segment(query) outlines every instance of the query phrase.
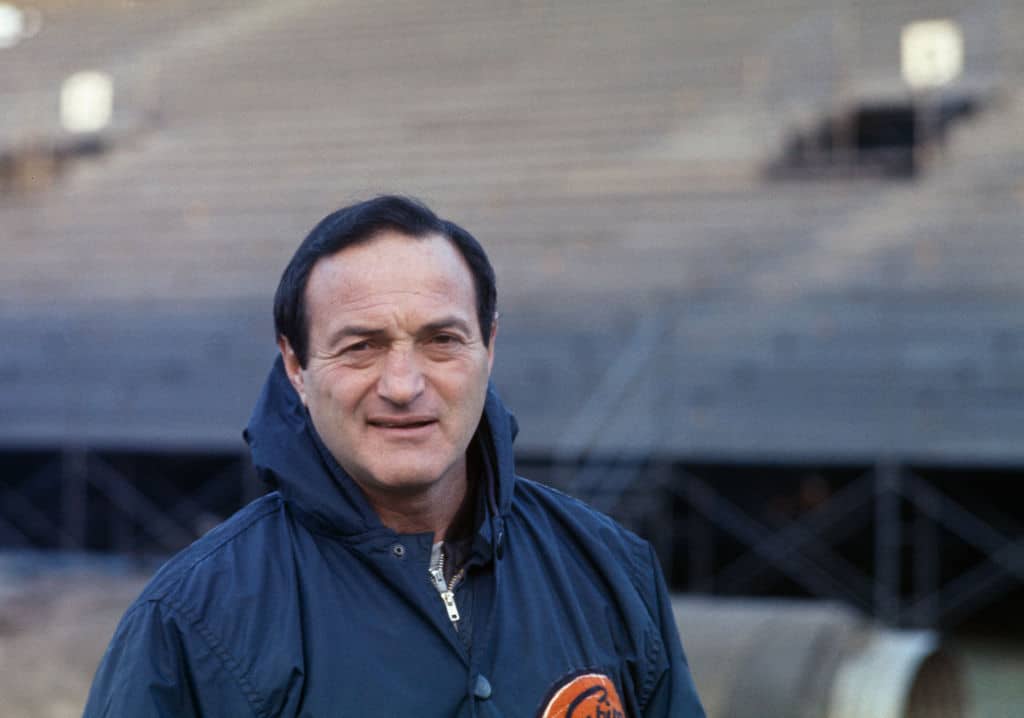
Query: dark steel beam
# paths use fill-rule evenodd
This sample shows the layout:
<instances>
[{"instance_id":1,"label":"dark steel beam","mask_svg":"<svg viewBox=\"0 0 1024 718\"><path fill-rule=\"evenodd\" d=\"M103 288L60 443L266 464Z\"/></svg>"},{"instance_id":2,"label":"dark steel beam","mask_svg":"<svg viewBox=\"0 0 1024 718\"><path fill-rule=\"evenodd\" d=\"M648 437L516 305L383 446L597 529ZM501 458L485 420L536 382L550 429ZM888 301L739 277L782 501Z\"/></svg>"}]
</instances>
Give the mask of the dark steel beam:
<instances>
[{"instance_id":1,"label":"dark steel beam","mask_svg":"<svg viewBox=\"0 0 1024 718\"><path fill-rule=\"evenodd\" d=\"M825 545L846 535L847 531L839 532L840 527L863 525L863 521L854 523L850 518L858 508L869 503L874 495L874 473L870 471L859 477L818 506L774 533L767 541L772 547L784 552L797 552L818 544ZM716 585L738 586L747 584L772 567L755 551L749 551L719 571L715 577ZM852 582L862 584L864 590L869 592L867 578L847 561L829 550L826 555L841 559L846 564L848 575L856 577Z\"/></svg>"},{"instance_id":2,"label":"dark steel beam","mask_svg":"<svg viewBox=\"0 0 1024 718\"><path fill-rule=\"evenodd\" d=\"M901 577L903 544L900 487L902 479L901 467L894 460L882 460L875 470L876 484L875 527L875 581L874 596L875 616L893 625L898 625L901 617Z\"/></svg>"},{"instance_id":3,"label":"dark steel beam","mask_svg":"<svg viewBox=\"0 0 1024 718\"><path fill-rule=\"evenodd\" d=\"M834 577L829 571L798 553L789 552L767 542L773 533L712 489L707 483L689 473L682 489L673 485L668 488L700 511L717 525L753 549L799 584L816 595L841 598L853 605L864 608L863 597Z\"/></svg>"}]
</instances>

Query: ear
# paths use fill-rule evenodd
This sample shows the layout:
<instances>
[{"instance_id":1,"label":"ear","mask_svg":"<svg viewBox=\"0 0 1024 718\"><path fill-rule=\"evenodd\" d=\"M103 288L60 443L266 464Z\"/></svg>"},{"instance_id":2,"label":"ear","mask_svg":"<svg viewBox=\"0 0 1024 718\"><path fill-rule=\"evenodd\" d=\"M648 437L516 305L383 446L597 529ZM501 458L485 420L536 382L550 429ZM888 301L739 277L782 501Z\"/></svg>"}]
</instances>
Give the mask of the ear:
<instances>
[{"instance_id":1,"label":"ear","mask_svg":"<svg viewBox=\"0 0 1024 718\"><path fill-rule=\"evenodd\" d=\"M490 336L487 348L488 350L488 375L490 375L493 365L496 339L498 332L498 322L499 316L497 312L495 312L490 331Z\"/></svg>"},{"instance_id":2,"label":"ear","mask_svg":"<svg viewBox=\"0 0 1024 718\"><path fill-rule=\"evenodd\" d=\"M296 354L285 336L280 336L277 342L282 358L285 370L289 380L303 404L307 404L304 386L303 369Z\"/></svg>"}]
</instances>

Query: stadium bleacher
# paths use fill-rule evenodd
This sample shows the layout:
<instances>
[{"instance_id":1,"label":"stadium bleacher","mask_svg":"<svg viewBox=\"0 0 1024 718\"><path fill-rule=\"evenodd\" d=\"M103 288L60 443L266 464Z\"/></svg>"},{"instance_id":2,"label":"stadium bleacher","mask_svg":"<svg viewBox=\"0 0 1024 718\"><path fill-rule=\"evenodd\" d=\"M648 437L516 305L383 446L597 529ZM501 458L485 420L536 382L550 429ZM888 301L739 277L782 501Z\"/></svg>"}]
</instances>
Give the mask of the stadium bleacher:
<instances>
[{"instance_id":1,"label":"stadium bleacher","mask_svg":"<svg viewBox=\"0 0 1024 718\"><path fill-rule=\"evenodd\" d=\"M50 188L0 198L0 329L8 339L0 352L0 440L9 445L68 442L236 444L251 395L273 352L267 315L276 276L297 241L319 216L342 203L386 190L416 194L475 231L492 253L499 270L503 322L497 379L522 418L524 449L548 451L652 308L669 314L665 339L649 352L663 372L642 374L601 435L611 448L631 435L620 427L661 426L655 445L666 453L949 454L1021 459L1015 428L1024 414L1024 329L1019 321L1024 149L1021 139L1023 54L1008 38L1024 17L1017 4L862 3L821 10L816 3L650 3L636 9L615 3L397 3L384 13L373 3L176 2L42 3L47 23L38 36L4 53L2 149L60 140L52 99L62 76L81 68L108 70L122 89L108 153L72 163ZM896 42L902 21L950 12L967 27L968 80L1000 93L987 112L957 130L924 177L914 182L768 182L761 173L797 115L898 81ZM971 54L973 38L988 39L996 27L1004 41Z\"/></svg>"},{"instance_id":2,"label":"stadium bleacher","mask_svg":"<svg viewBox=\"0 0 1024 718\"><path fill-rule=\"evenodd\" d=\"M573 488L610 512L629 486L643 484L619 518L654 539L674 588L811 594L847 600L895 624L953 622L1020 587L1020 514L1007 499L1024 464L1018 428L1024 419L1024 284L1024 44L1024 4L994 0L686 1L626 4L597 0L489 2L274 0L36 0L43 22L37 34L0 53L0 479L0 544L128 552L174 550L256 492L240 433L274 352L269 305L280 271L308 228L337 206L384 192L415 194L480 237L498 269L501 323L494 379L521 422L518 446L527 474L556 483L567 465ZM772 175L792 134L872 103L935 102L943 95L911 96L899 77L899 35L906 22L937 17L953 18L964 31L966 72L947 91L977 102L981 111L955 125L916 175L899 179L855 172ZM80 69L107 72L115 84L115 113L99 143L81 145L61 128L56 109L61 81ZM825 586L805 562L827 568Z\"/></svg>"}]
</instances>

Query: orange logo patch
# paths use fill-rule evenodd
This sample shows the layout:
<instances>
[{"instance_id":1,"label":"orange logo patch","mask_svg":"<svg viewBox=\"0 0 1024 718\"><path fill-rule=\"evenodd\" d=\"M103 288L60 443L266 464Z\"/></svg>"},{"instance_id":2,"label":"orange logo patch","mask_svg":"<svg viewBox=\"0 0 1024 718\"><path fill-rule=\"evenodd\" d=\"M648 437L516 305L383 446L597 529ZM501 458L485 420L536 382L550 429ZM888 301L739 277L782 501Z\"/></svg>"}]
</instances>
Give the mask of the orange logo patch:
<instances>
[{"instance_id":1,"label":"orange logo patch","mask_svg":"<svg viewBox=\"0 0 1024 718\"><path fill-rule=\"evenodd\" d=\"M556 690L544 709L539 713L539 718L625 718L620 697L611 679L603 674L587 673L572 678L564 685Z\"/></svg>"}]
</instances>

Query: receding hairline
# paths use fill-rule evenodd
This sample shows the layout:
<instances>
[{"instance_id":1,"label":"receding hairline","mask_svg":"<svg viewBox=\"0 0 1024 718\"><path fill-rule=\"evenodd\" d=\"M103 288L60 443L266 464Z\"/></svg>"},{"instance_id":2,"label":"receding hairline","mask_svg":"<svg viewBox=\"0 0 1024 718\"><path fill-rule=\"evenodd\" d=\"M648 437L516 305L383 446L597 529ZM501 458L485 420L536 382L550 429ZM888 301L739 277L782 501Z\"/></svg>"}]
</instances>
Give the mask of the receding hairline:
<instances>
[{"instance_id":1,"label":"receding hairline","mask_svg":"<svg viewBox=\"0 0 1024 718\"><path fill-rule=\"evenodd\" d=\"M433 240L441 240L467 274L472 291L475 306L479 298L477 297L476 276L470 263L456 241L448 235L437 231L431 231L420 234L411 234L399 228L383 227L337 250L317 258L310 267L303 290L304 295L308 292L309 286L319 267L332 260L338 260L344 265L340 258L347 254L368 250L374 245L386 240L408 240L409 244L429 242Z\"/></svg>"},{"instance_id":2,"label":"receding hairline","mask_svg":"<svg viewBox=\"0 0 1024 718\"><path fill-rule=\"evenodd\" d=\"M310 288L315 281L314 277L321 276L325 265L335 261L339 261L338 270L344 270L344 255L362 249L367 249L382 241L392 239L413 242L425 242L433 240L442 240L464 273L464 279L468 280L470 307L470 316L477 319L476 327L485 343L490 337L484 337L483 327L479 325L478 309L479 301L479 292L475 275L469 262L454 239L444 233L432 231L421 234L412 234L398 228L384 227L357 241L329 254L319 257L311 267L302 291L304 319L308 339L312 326L312 303L309 296ZM445 317L443 322L439 321L434 323L452 323L452 317ZM338 332L333 330L331 334L333 338ZM492 325L496 317L491 317ZM460 319L457 324L465 324Z\"/></svg>"},{"instance_id":3,"label":"receding hairline","mask_svg":"<svg viewBox=\"0 0 1024 718\"><path fill-rule=\"evenodd\" d=\"M456 223L439 217L427 206L415 198L401 195L382 195L337 210L324 217L308 233L287 264L275 291L273 311L275 335L279 343L283 337L291 343L302 365L306 362L308 331L306 299L309 279L315 265L349 247L368 243L388 231L416 240L435 235L448 238L468 267L472 278L477 320L485 344L489 343L497 317L496 306L496 276L485 250L470 232Z\"/></svg>"}]
</instances>

